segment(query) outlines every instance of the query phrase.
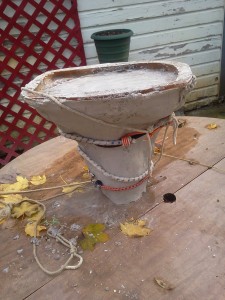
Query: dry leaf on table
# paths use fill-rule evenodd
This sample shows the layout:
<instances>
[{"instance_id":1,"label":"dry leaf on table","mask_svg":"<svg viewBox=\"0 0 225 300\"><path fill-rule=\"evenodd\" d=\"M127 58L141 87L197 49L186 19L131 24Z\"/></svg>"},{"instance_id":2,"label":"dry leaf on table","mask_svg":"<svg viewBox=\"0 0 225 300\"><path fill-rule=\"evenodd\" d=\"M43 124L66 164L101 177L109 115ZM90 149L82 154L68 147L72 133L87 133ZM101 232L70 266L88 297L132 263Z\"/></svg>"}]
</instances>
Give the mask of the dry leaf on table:
<instances>
[{"instance_id":1,"label":"dry leaf on table","mask_svg":"<svg viewBox=\"0 0 225 300\"><path fill-rule=\"evenodd\" d=\"M90 173L83 173L82 178L85 179L90 180L91 178Z\"/></svg>"},{"instance_id":2,"label":"dry leaf on table","mask_svg":"<svg viewBox=\"0 0 225 300\"><path fill-rule=\"evenodd\" d=\"M43 210L39 205L39 207L36 213L34 214L30 217L29 217L28 221L31 222L35 222L39 221L37 222L41 221L41 220L44 216Z\"/></svg>"},{"instance_id":3,"label":"dry leaf on table","mask_svg":"<svg viewBox=\"0 0 225 300\"><path fill-rule=\"evenodd\" d=\"M4 192L15 191L20 191L26 189L29 185L29 183L27 179L21 176L17 176L16 179L17 181L15 183L9 184L0 184L0 191Z\"/></svg>"},{"instance_id":4,"label":"dry leaf on table","mask_svg":"<svg viewBox=\"0 0 225 300\"><path fill-rule=\"evenodd\" d=\"M34 223L27 223L25 229L25 233L30 236L33 237L35 236L35 230L36 222L32 222ZM37 228L36 232L36 236L40 236L40 231L45 230L46 230L46 227L41 225L38 225Z\"/></svg>"},{"instance_id":5,"label":"dry leaf on table","mask_svg":"<svg viewBox=\"0 0 225 300\"><path fill-rule=\"evenodd\" d=\"M80 241L80 246L81 246L83 250L94 250L94 248L95 244L100 242L103 243L104 243L109 240L109 235L102 231L106 230L105 229L105 225L100 223L95 223L97 224L90 224L83 228L82 232L85 238Z\"/></svg>"},{"instance_id":6,"label":"dry leaf on table","mask_svg":"<svg viewBox=\"0 0 225 300\"><path fill-rule=\"evenodd\" d=\"M121 223L120 226L121 232L130 237L141 237L149 235L152 230L151 229L146 227L146 221L144 220L136 220L136 221Z\"/></svg>"},{"instance_id":7,"label":"dry leaf on table","mask_svg":"<svg viewBox=\"0 0 225 300\"><path fill-rule=\"evenodd\" d=\"M62 188L62 192L68 194L69 197L71 197L73 192L76 190L79 192L83 191L82 188L82 186L80 185L74 185L76 186L72 186L64 187Z\"/></svg>"},{"instance_id":8,"label":"dry leaf on table","mask_svg":"<svg viewBox=\"0 0 225 300\"><path fill-rule=\"evenodd\" d=\"M89 170L88 166L84 166L83 169L85 172L88 172Z\"/></svg>"},{"instance_id":9,"label":"dry leaf on table","mask_svg":"<svg viewBox=\"0 0 225 300\"><path fill-rule=\"evenodd\" d=\"M12 194L10 195L4 195L0 196L4 199L1 200L5 202L3 203L18 203L22 201L23 200L27 200L28 198L18 194Z\"/></svg>"},{"instance_id":10,"label":"dry leaf on table","mask_svg":"<svg viewBox=\"0 0 225 300\"><path fill-rule=\"evenodd\" d=\"M39 211L39 205L37 204L32 204L26 201L17 206L13 207L11 215L15 218L20 218L22 216L26 216L30 217Z\"/></svg>"},{"instance_id":11,"label":"dry leaf on table","mask_svg":"<svg viewBox=\"0 0 225 300\"><path fill-rule=\"evenodd\" d=\"M154 154L160 154L161 153L161 149L158 147L154 147Z\"/></svg>"},{"instance_id":12,"label":"dry leaf on table","mask_svg":"<svg viewBox=\"0 0 225 300\"><path fill-rule=\"evenodd\" d=\"M37 176L33 176L30 181L30 183L36 186L44 184L46 181L46 176L44 175L40 176L41 175Z\"/></svg>"},{"instance_id":13,"label":"dry leaf on table","mask_svg":"<svg viewBox=\"0 0 225 300\"><path fill-rule=\"evenodd\" d=\"M217 124L215 123L211 123L207 125L206 124L206 128L210 130L218 128Z\"/></svg>"}]
</instances>

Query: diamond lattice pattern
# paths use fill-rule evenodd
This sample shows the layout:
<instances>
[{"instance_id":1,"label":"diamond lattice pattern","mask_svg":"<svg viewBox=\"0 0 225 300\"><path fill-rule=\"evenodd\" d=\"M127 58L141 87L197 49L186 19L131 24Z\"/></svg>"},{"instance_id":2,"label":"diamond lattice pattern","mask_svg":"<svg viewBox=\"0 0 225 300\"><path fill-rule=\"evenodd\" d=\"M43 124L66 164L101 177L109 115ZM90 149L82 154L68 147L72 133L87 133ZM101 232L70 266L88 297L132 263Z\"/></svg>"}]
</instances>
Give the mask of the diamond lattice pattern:
<instances>
[{"instance_id":1,"label":"diamond lattice pattern","mask_svg":"<svg viewBox=\"0 0 225 300\"><path fill-rule=\"evenodd\" d=\"M0 164L4 165L12 159L24 151L56 135L56 129L55 125L42 118L35 110L21 101L20 97L21 87L38 75L48 70L60 68L85 65L86 64L81 33L76 1L62 0L4 0L0 2L0 61L1 67L0 72L0 85L1 89L0 102Z\"/></svg>"}]
</instances>

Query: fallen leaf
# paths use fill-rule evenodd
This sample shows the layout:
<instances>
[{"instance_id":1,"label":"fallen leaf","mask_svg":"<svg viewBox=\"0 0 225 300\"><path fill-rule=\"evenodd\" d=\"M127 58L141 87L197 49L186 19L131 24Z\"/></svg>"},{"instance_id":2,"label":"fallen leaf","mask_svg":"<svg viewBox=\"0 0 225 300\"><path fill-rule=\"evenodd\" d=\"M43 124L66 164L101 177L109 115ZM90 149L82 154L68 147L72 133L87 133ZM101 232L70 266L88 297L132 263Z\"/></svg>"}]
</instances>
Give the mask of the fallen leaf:
<instances>
[{"instance_id":1,"label":"fallen leaf","mask_svg":"<svg viewBox=\"0 0 225 300\"><path fill-rule=\"evenodd\" d=\"M93 223L95 224L90 224L83 228L82 232L85 234L95 234L95 235L105 230L105 225L101 223Z\"/></svg>"},{"instance_id":2,"label":"fallen leaf","mask_svg":"<svg viewBox=\"0 0 225 300\"><path fill-rule=\"evenodd\" d=\"M42 217L43 218L44 215L43 210L39 205L39 207L36 213L35 213L27 220L30 222L35 222L39 221L37 222L41 221Z\"/></svg>"},{"instance_id":3,"label":"fallen leaf","mask_svg":"<svg viewBox=\"0 0 225 300\"><path fill-rule=\"evenodd\" d=\"M32 204L26 201L24 202L23 202L18 206L14 206L12 210L11 216L15 218L20 218L20 217L25 215L26 216L31 217L31 216L39 211L39 205L37 204Z\"/></svg>"},{"instance_id":4,"label":"fallen leaf","mask_svg":"<svg viewBox=\"0 0 225 300\"><path fill-rule=\"evenodd\" d=\"M93 251L96 243L94 238L89 237L89 238L86 237L79 242L79 243L82 249L85 250L89 250Z\"/></svg>"},{"instance_id":5,"label":"fallen leaf","mask_svg":"<svg viewBox=\"0 0 225 300\"><path fill-rule=\"evenodd\" d=\"M10 195L4 195L0 196L3 198L4 203L18 203L22 201L23 200L27 200L28 198L18 194L12 194Z\"/></svg>"},{"instance_id":6,"label":"fallen leaf","mask_svg":"<svg viewBox=\"0 0 225 300\"><path fill-rule=\"evenodd\" d=\"M161 153L161 149L159 147L155 147L154 150L154 154L160 154Z\"/></svg>"},{"instance_id":7,"label":"fallen leaf","mask_svg":"<svg viewBox=\"0 0 225 300\"><path fill-rule=\"evenodd\" d=\"M84 166L83 169L84 171L88 172L89 170L88 166Z\"/></svg>"},{"instance_id":8,"label":"fallen leaf","mask_svg":"<svg viewBox=\"0 0 225 300\"><path fill-rule=\"evenodd\" d=\"M29 185L29 183L27 179L21 176L17 176L16 179L17 181L15 183L9 184L1 184L0 187L0 191L6 192L13 191L20 191L26 189Z\"/></svg>"},{"instance_id":9,"label":"fallen leaf","mask_svg":"<svg viewBox=\"0 0 225 300\"><path fill-rule=\"evenodd\" d=\"M77 186L69 186L67 187L63 187L62 192L65 193L71 193L77 189Z\"/></svg>"},{"instance_id":10,"label":"fallen leaf","mask_svg":"<svg viewBox=\"0 0 225 300\"><path fill-rule=\"evenodd\" d=\"M207 125L206 124L206 128L212 130L212 129L216 129L218 127L216 123L211 123Z\"/></svg>"},{"instance_id":11,"label":"fallen leaf","mask_svg":"<svg viewBox=\"0 0 225 300\"><path fill-rule=\"evenodd\" d=\"M95 223L97 224L90 224L83 228L82 232L85 238L80 241L80 246L81 246L83 250L94 250L94 248L95 244L100 242L103 243L107 242L109 239L109 235L102 231L106 230L105 229L105 225L100 223Z\"/></svg>"},{"instance_id":12,"label":"fallen leaf","mask_svg":"<svg viewBox=\"0 0 225 300\"><path fill-rule=\"evenodd\" d=\"M121 232L130 237L141 237L146 236L150 234L151 230L150 228L145 227L146 223L146 221L144 220L138 220L130 222L125 222L123 225L121 222L120 226Z\"/></svg>"},{"instance_id":13,"label":"fallen leaf","mask_svg":"<svg viewBox=\"0 0 225 300\"><path fill-rule=\"evenodd\" d=\"M62 192L68 194L68 195L70 198L75 190L78 192L82 192L83 190L81 185L77 185L73 186L63 187Z\"/></svg>"},{"instance_id":14,"label":"fallen leaf","mask_svg":"<svg viewBox=\"0 0 225 300\"><path fill-rule=\"evenodd\" d=\"M88 173L83 173L82 177L83 179L87 179L90 180L91 178L90 174Z\"/></svg>"},{"instance_id":15,"label":"fallen leaf","mask_svg":"<svg viewBox=\"0 0 225 300\"><path fill-rule=\"evenodd\" d=\"M30 181L30 183L36 186L44 184L46 181L46 177L45 175L41 176L40 175L38 176L33 176Z\"/></svg>"},{"instance_id":16,"label":"fallen leaf","mask_svg":"<svg viewBox=\"0 0 225 300\"><path fill-rule=\"evenodd\" d=\"M30 236L33 237L35 236L35 232L36 222L32 222L34 223L27 223L25 227L25 233ZM36 236L40 236L40 231L45 230L46 230L46 227L42 225L37 225Z\"/></svg>"},{"instance_id":17,"label":"fallen leaf","mask_svg":"<svg viewBox=\"0 0 225 300\"><path fill-rule=\"evenodd\" d=\"M171 290L175 288L172 284L165 280L161 278L154 278L155 282L162 288L167 290Z\"/></svg>"}]
</instances>

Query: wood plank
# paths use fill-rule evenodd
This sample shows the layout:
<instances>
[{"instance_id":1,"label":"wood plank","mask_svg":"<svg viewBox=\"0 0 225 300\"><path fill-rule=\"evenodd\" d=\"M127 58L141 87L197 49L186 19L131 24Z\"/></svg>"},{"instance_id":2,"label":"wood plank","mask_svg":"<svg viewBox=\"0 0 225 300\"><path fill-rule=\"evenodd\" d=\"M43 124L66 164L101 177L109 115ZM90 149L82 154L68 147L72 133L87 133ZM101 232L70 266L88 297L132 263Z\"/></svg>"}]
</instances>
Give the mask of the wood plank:
<instances>
[{"instance_id":1,"label":"wood plank","mask_svg":"<svg viewBox=\"0 0 225 300\"><path fill-rule=\"evenodd\" d=\"M77 144L75 141L69 140L61 136L56 138L52 139L33 148L29 150L22 155L18 157L14 160L6 165L3 169L0 170L0 183L4 180L5 176L8 176L14 179L16 174L22 174L27 177L44 172L48 168L58 159L62 157L71 150L75 151ZM51 155L49 152L49 148L50 149ZM38 159L34 159L35 156ZM26 164L23 162L26 161Z\"/></svg>"},{"instance_id":2,"label":"wood plank","mask_svg":"<svg viewBox=\"0 0 225 300\"><path fill-rule=\"evenodd\" d=\"M187 42L179 43L175 43L159 47L154 48L156 47L135 51L131 51L132 55L145 55L147 59L147 55L149 55L149 59L163 59L181 56L194 53L203 52L209 50L217 49L221 49L222 45L221 42L221 37L219 36L214 38L201 39Z\"/></svg>"},{"instance_id":3,"label":"wood plank","mask_svg":"<svg viewBox=\"0 0 225 300\"><path fill-rule=\"evenodd\" d=\"M190 299L194 300L201 299L220 300L224 299L225 229L224 211L225 207L224 186L224 174L209 170L176 193L177 200L176 204L161 204L143 216L149 223L153 230L149 237L141 239L130 239L119 233L103 247L99 247L93 254L86 258L86 263L82 271L80 270L73 276L67 273L62 277L57 277L30 296L28 300L41 298L50 299L70 299L76 297L80 299L107 299L151 299ZM160 277L170 282L174 287L169 290L163 289L155 284L154 278ZM215 166L225 169L225 159ZM121 242L120 247L115 243Z\"/></svg>"},{"instance_id":4,"label":"wood plank","mask_svg":"<svg viewBox=\"0 0 225 300\"><path fill-rule=\"evenodd\" d=\"M218 96L214 96L212 97L208 97L204 99L199 100L191 102L189 102L185 103L184 107L184 111L188 111L200 108L201 107L202 107L213 104L219 104L219 101Z\"/></svg>"},{"instance_id":5,"label":"wood plank","mask_svg":"<svg viewBox=\"0 0 225 300\"><path fill-rule=\"evenodd\" d=\"M212 74L204 76L198 77L197 80L196 85L196 89L205 87L216 84L219 84L219 78L220 74L218 73L214 74Z\"/></svg>"},{"instance_id":6,"label":"wood plank","mask_svg":"<svg viewBox=\"0 0 225 300\"><path fill-rule=\"evenodd\" d=\"M152 0L116 0L112 1L106 0L98 0L90 3L90 1L88 0L78 0L78 10L80 11L97 10L109 8L124 6L128 6L141 4L146 3L152 3L156 2L161 5L165 4L162 2L168 2L168 0L158 0L160 1ZM223 1L220 1L219 4L222 8L223 4ZM205 7L206 6L202 6L203 10Z\"/></svg>"},{"instance_id":7,"label":"wood plank","mask_svg":"<svg viewBox=\"0 0 225 300\"><path fill-rule=\"evenodd\" d=\"M141 4L146 3L157 2L155 1L157 0L117 0L111 1L107 0L95 1L90 3L89 0L79 0L77 1L78 5L78 9L81 13L81 11L96 10L110 8L123 6L127 6ZM159 0L161 1L157 1L158 2L162 3L168 0Z\"/></svg>"},{"instance_id":8,"label":"wood plank","mask_svg":"<svg viewBox=\"0 0 225 300\"><path fill-rule=\"evenodd\" d=\"M160 2L146 3L121 7L107 8L98 10L81 12L79 13L81 25L82 28L99 26L102 25L114 24L132 21L133 20L142 20L146 18L154 18L162 16L177 15L196 11L209 10L217 8L220 8L224 6L223 0L216 0L212 1L208 0L191 0L191 6L189 1L177 0L171 1L165 1L162 3Z\"/></svg>"},{"instance_id":9,"label":"wood plank","mask_svg":"<svg viewBox=\"0 0 225 300\"><path fill-rule=\"evenodd\" d=\"M108 224L108 231L111 237L111 241L104 245L100 245L91 253L84 253L85 262L81 269L73 273L65 272L60 276L54 279L44 275L33 261L29 241L24 235L22 225L18 225L9 230L1 231L1 241L5 241L0 246L0 251L4 260L0 261L1 270L9 266L9 273L1 273L1 283L3 284L2 295L7 295L8 299L24 298L30 295L31 299L43 298L44 292L47 299L61 299L71 298L71 292L75 298L78 290L82 293L79 299L89 299L91 294L95 299L101 299L101 288L110 300L112 295L103 289L110 284L110 292L115 283L115 289L119 290L124 280L124 270L120 264L122 264L121 252L129 255L134 262L137 253L141 253L141 257L143 272L150 272L145 267L147 262L142 260L142 253L140 248L145 239L134 244L139 240L129 240L118 234L118 222L131 217L137 217L144 214L162 200L162 195L166 192L176 192L193 180L207 169L197 165L191 165L186 162L163 158L155 170L152 185L149 190L140 201L123 206L116 206L96 191L91 190L81 194L76 194L71 198L58 198L59 207L54 206L55 199L47 203L49 217L54 215L59 218L62 223L67 223L68 229L73 222L83 225L92 222L103 222ZM27 152L0 170L1 180L12 180L18 173L25 176L38 175L46 171L51 184L57 183L61 176L66 180L75 180L81 166L77 167L75 143L64 139L56 138L41 145ZM175 155L197 160L209 164L214 164L224 158L225 146L223 142L224 132L224 120L217 120L219 127L216 131L210 131L204 127L215 119L189 117L185 117L188 125L179 129L178 147L174 147L168 142L166 151ZM44 240L38 249L44 262L53 267L60 261L54 261L54 254L46 252ZM127 292L135 294L133 290L140 292L139 285L135 284L133 280L129 280L131 286ZM144 246L150 253L155 244L155 250L162 254L157 242L156 234L154 243L150 244L151 248ZM145 257L154 267L154 263L159 264L160 260L158 256ZM156 219L149 217L150 223L154 228L154 233L160 225ZM120 271L115 273L118 279L122 276L120 286L116 286L114 272L118 266ZM15 253L21 246L24 250L24 259ZM21 237L18 241L11 239L19 232ZM137 272L140 280L144 279L139 277L139 260L136 271L131 267L132 272ZM165 218L165 225L167 229L171 227ZM112 273L112 282L106 270ZM88 298L83 292L85 288L89 294ZM121 247L114 243L118 241L122 242ZM129 254L123 250L131 247ZM151 262L153 257L157 257L157 262ZM118 254L118 259L115 264L116 258L114 253ZM73 284L78 284L79 289L75 288ZM34 292L44 285L38 292ZM70 237L72 232L67 231ZM108 266L105 270L102 265ZM163 237L165 243L169 242ZM93 289L90 294L89 287ZM53 246L58 249L58 245ZM62 292L64 296L60 297Z\"/></svg>"},{"instance_id":10,"label":"wood plank","mask_svg":"<svg viewBox=\"0 0 225 300\"><path fill-rule=\"evenodd\" d=\"M208 11L193 12L189 14L184 14L177 16L178 15L166 16L155 18L146 19L139 21L132 21L126 22L126 26L130 29L134 31L134 35L138 35L151 33L168 30L168 23L170 29L174 29L200 25L205 24L221 22L223 21L224 11L221 7L210 11L210 15ZM88 43L92 42L91 38L91 34L97 31L105 30L106 24L99 26L84 27L82 25L82 35L84 43ZM107 25L107 29L121 28L121 26L125 26L120 23L118 24Z\"/></svg>"},{"instance_id":11,"label":"wood plank","mask_svg":"<svg viewBox=\"0 0 225 300\"><path fill-rule=\"evenodd\" d=\"M146 49L170 44L171 43L182 43L204 38L213 38L221 35L223 30L222 23L213 23L215 24L204 25L193 27L189 27L180 29L176 29L147 34L139 36L133 36L131 40L131 51L136 51L140 49L146 48ZM95 48L94 43L84 45L85 52L87 59L92 58L96 56L96 52Z\"/></svg>"},{"instance_id":12,"label":"wood plank","mask_svg":"<svg viewBox=\"0 0 225 300\"><path fill-rule=\"evenodd\" d=\"M214 73L220 72L220 62L218 61L214 61L216 62L207 63L194 66L192 66L192 70L193 72L197 77L200 76L208 75Z\"/></svg>"},{"instance_id":13,"label":"wood plank","mask_svg":"<svg viewBox=\"0 0 225 300\"><path fill-rule=\"evenodd\" d=\"M192 66L200 64L208 63L216 61L219 61L221 56L221 49L215 49L211 50L195 52L194 51L185 55L172 55L170 56L168 55L164 57L161 56L160 59L168 59L172 61L177 61L186 63ZM144 60L158 60L159 55L157 54L154 56L150 55L150 58L148 54L146 55L142 53L145 51L141 51L142 55L138 56L134 55L131 51L129 58L129 60L133 61Z\"/></svg>"},{"instance_id":14,"label":"wood plank","mask_svg":"<svg viewBox=\"0 0 225 300\"><path fill-rule=\"evenodd\" d=\"M219 86L217 85L213 85L204 88L196 89L190 92L186 97L186 102L191 102L196 100L205 98L213 96L218 96L219 92Z\"/></svg>"}]
</instances>

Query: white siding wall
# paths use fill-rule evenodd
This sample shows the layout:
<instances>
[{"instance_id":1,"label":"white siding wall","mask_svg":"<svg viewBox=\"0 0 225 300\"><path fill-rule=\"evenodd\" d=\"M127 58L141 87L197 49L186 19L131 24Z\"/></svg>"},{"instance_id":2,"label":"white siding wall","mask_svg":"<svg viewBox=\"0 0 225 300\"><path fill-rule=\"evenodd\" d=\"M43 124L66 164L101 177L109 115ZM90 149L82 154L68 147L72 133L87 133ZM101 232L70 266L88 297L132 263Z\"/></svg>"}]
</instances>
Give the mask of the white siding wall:
<instances>
[{"instance_id":1,"label":"white siding wall","mask_svg":"<svg viewBox=\"0 0 225 300\"><path fill-rule=\"evenodd\" d=\"M126 28L134 30L134 35L131 40L131 44L130 61L147 60L158 60L165 59L181 61L189 64L197 78L197 84L196 88L187 98L185 108L190 109L195 108L216 101L218 98L221 58L224 11L224 0L163 0L159 1L155 0L78 0L78 7L85 50L88 65L98 63L97 56L94 44L90 37L92 33L100 30L116 28Z\"/></svg>"}]
</instances>

